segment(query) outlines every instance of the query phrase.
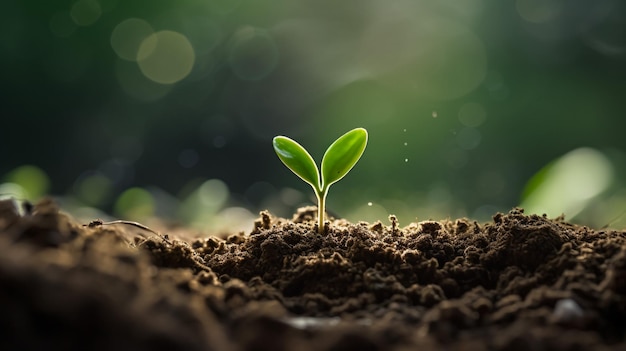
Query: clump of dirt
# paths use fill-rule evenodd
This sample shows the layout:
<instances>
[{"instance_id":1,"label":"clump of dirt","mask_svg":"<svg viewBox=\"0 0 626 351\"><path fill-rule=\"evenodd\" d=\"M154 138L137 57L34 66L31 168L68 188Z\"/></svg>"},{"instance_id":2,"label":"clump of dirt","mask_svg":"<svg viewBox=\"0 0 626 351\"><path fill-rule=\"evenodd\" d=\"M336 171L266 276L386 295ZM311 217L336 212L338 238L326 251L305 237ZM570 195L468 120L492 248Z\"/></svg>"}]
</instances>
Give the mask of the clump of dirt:
<instances>
[{"instance_id":1,"label":"clump of dirt","mask_svg":"<svg viewBox=\"0 0 626 351\"><path fill-rule=\"evenodd\" d=\"M544 216L526 215L517 207L506 214L495 214L492 222L482 224L466 219L413 223L401 228L393 215L389 223L352 223L339 219L330 221L325 235L317 233L314 207L300 209L291 219L277 218L264 210L250 233L187 240L121 223L84 225L76 222L48 199L33 206L6 199L0 205L0 350L112 350L116 349L149 350L376 350L442 349L503 350L537 349L556 350L617 350L626 348L626 232L591 229Z\"/></svg>"}]
</instances>

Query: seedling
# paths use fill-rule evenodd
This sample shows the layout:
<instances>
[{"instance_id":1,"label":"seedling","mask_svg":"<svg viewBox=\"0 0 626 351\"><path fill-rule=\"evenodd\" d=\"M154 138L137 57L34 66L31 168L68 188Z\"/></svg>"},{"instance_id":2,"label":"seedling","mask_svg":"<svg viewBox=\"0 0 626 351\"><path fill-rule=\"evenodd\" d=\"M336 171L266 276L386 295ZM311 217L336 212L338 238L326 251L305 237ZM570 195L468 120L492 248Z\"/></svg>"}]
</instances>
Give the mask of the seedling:
<instances>
[{"instance_id":1,"label":"seedling","mask_svg":"<svg viewBox=\"0 0 626 351\"><path fill-rule=\"evenodd\" d=\"M318 201L318 230L319 234L324 234L325 212L325 201L330 186L344 177L355 165L363 153L367 144L368 134L364 128L356 128L343 135L331 144L326 151L322 159L320 172L314 160L307 150L295 141L285 136L276 136L273 140L273 147L281 161L300 178L312 186Z\"/></svg>"}]
</instances>

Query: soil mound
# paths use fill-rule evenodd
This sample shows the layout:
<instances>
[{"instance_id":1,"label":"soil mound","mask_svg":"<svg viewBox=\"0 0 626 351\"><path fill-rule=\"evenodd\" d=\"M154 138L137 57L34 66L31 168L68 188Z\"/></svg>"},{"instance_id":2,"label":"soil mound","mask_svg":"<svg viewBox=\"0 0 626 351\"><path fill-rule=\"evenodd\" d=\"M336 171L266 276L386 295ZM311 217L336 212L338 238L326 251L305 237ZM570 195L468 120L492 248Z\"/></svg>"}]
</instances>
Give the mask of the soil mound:
<instances>
[{"instance_id":1,"label":"soil mound","mask_svg":"<svg viewBox=\"0 0 626 351\"><path fill-rule=\"evenodd\" d=\"M233 234L225 238L211 237L185 240L130 224L78 223L47 199L33 206L5 199L0 206L0 350L409 350L418 348L422 350L619 350L626 349L626 232L600 231L541 216L525 215L520 208L494 215L493 222L482 224L466 219L413 223L401 228L393 215L388 225L331 220L324 236L316 232L314 208L302 208L290 219L276 218L264 210L251 233Z\"/></svg>"}]
</instances>

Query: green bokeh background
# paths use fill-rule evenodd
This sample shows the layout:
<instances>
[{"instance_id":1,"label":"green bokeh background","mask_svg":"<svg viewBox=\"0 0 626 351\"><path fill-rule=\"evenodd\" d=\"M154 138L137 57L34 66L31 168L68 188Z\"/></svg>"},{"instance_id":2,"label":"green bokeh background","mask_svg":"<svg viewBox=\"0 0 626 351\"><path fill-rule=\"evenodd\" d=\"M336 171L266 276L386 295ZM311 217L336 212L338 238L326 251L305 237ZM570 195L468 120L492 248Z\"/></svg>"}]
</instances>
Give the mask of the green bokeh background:
<instances>
[{"instance_id":1,"label":"green bokeh background","mask_svg":"<svg viewBox=\"0 0 626 351\"><path fill-rule=\"evenodd\" d=\"M138 220L155 215L218 231L218 219L230 218L225 224L248 222L261 208L288 217L298 205L315 203L312 191L280 163L270 145L274 135L286 135L302 143L319 162L326 147L349 128L365 127L371 139L362 159L345 179L332 186L328 199L328 210L351 220L384 220L393 212L403 224L422 219L467 216L482 220L519 204L526 184L543 167L574 149L587 146L600 152L611 163L611 184L587 203L577 218L583 223L601 227L626 210L626 193L623 186L626 112L626 3L619 0L580 1L536 0L453 0L229 1L193 0L144 2L113 0L45 1L12 1L0 5L1 131L0 193L19 195L33 199L48 193L57 197L69 211L87 217L110 215Z\"/></svg>"}]
</instances>

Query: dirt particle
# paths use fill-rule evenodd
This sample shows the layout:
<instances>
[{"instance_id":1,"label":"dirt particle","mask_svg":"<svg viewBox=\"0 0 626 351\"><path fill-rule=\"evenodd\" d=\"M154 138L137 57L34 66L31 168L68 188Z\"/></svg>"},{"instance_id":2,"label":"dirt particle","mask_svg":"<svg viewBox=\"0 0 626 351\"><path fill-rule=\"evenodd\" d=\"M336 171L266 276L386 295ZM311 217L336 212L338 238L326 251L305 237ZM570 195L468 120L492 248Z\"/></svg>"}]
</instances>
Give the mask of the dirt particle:
<instances>
[{"instance_id":1,"label":"dirt particle","mask_svg":"<svg viewBox=\"0 0 626 351\"><path fill-rule=\"evenodd\" d=\"M439 234L442 229L442 227L440 223L433 221L424 221L419 223L419 231L426 234L430 234L431 237L435 238Z\"/></svg>"}]
</instances>

